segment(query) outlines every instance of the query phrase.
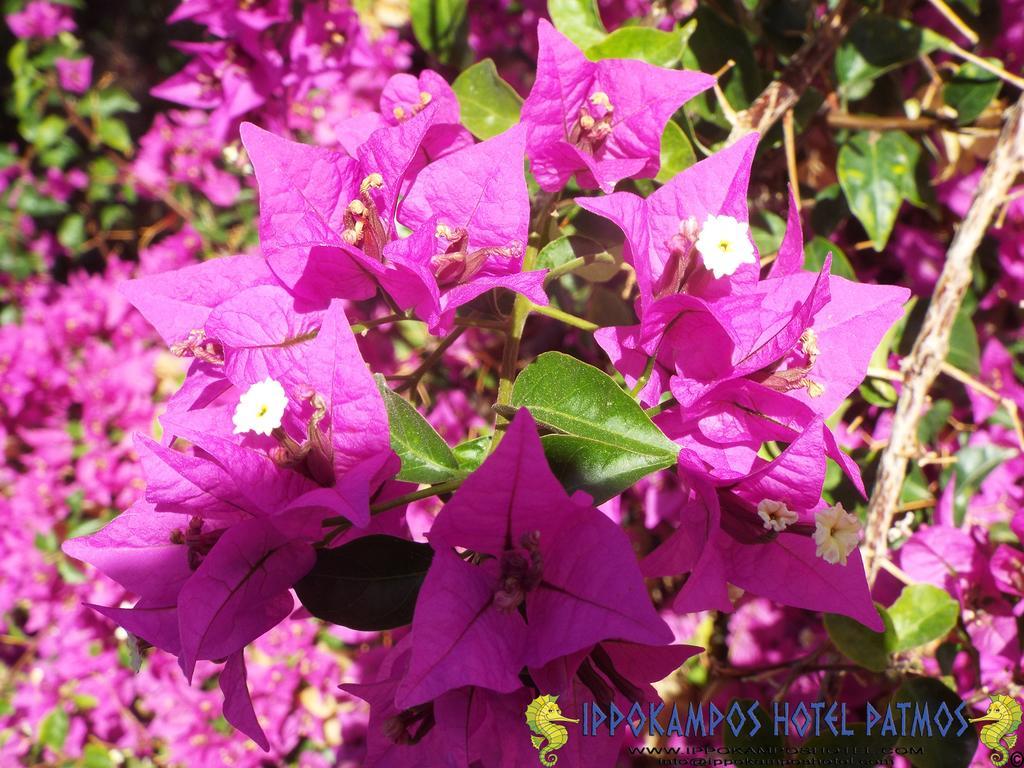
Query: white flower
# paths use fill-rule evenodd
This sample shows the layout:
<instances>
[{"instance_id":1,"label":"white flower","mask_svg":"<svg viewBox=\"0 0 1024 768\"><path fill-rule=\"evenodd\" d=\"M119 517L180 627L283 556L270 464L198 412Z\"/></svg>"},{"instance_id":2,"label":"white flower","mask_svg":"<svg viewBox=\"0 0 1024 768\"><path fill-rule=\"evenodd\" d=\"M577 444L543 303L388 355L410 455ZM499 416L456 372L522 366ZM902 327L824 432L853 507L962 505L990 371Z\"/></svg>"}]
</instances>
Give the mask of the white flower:
<instances>
[{"instance_id":1,"label":"white flower","mask_svg":"<svg viewBox=\"0 0 1024 768\"><path fill-rule=\"evenodd\" d=\"M860 538L861 524L856 516L846 511L841 504L837 504L815 514L816 528L813 536L816 546L816 554L830 564L846 564L848 555L857 547Z\"/></svg>"},{"instance_id":2,"label":"white flower","mask_svg":"<svg viewBox=\"0 0 1024 768\"><path fill-rule=\"evenodd\" d=\"M739 222L731 216L725 215L721 216L709 215L705 221L695 245L703 260L704 264L713 274L716 279L733 274L742 263L757 264L757 259L753 245L748 234L748 224Z\"/></svg>"},{"instance_id":3,"label":"white flower","mask_svg":"<svg viewBox=\"0 0 1024 768\"><path fill-rule=\"evenodd\" d=\"M253 432L264 435L270 435L273 430L281 426L283 415L288 402L284 387L277 381L269 377L264 380L253 384L240 398L233 415L234 433Z\"/></svg>"},{"instance_id":4,"label":"white flower","mask_svg":"<svg viewBox=\"0 0 1024 768\"><path fill-rule=\"evenodd\" d=\"M781 532L788 526L798 521L798 515L792 511L783 502L765 499L758 503L757 511L759 516L763 521L765 529Z\"/></svg>"}]
</instances>

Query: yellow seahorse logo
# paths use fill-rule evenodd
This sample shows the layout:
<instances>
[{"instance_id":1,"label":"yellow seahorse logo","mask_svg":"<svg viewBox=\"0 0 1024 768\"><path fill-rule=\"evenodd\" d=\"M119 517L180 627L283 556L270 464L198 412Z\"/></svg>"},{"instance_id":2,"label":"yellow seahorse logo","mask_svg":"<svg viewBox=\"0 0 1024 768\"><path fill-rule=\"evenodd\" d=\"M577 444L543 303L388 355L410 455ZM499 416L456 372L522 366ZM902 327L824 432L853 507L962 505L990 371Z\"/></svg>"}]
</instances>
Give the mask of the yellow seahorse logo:
<instances>
[{"instance_id":1,"label":"yellow seahorse logo","mask_svg":"<svg viewBox=\"0 0 1024 768\"><path fill-rule=\"evenodd\" d=\"M557 703L558 696L542 695L532 701L527 707L525 713L526 723L533 732L531 741L535 749L539 750L538 758L542 766L555 766L559 757L553 752L564 747L568 740L568 730L557 723L579 723L578 719L564 717Z\"/></svg>"},{"instance_id":2,"label":"yellow seahorse logo","mask_svg":"<svg viewBox=\"0 0 1024 768\"><path fill-rule=\"evenodd\" d=\"M1010 756L1010 751L1017 743L1016 731L1020 728L1022 721L1022 709L1020 703L1009 696L998 694L992 696L990 705L984 716L969 721L977 723L986 723L981 730L980 741L991 751L990 759L994 766L1005 766Z\"/></svg>"}]
</instances>

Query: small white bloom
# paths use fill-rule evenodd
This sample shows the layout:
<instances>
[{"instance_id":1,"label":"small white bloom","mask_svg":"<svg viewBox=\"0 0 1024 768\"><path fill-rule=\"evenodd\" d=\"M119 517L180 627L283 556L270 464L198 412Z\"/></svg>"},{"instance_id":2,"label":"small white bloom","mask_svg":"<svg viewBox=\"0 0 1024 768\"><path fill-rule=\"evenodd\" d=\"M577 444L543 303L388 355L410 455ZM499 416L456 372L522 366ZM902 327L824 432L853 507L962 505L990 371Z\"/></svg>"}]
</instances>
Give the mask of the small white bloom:
<instances>
[{"instance_id":1,"label":"small white bloom","mask_svg":"<svg viewBox=\"0 0 1024 768\"><path fill-rule=\"evenodd\" d=\"M769 499L765 499L758 503L757 511L764 524L765 529L781 532L788 526L798 521L798 515L789 509L783 502Z\"/></svg>"},{"instance_id":2,"label":"small white bloom","mask_svg":"<svg viewBox=\"0 0 1024 768\"><path fill-rule=\"evenodd\" d=\"M281 426L282 418L288 402L284 387L277 381L269 377L264 380L253 384L240 398L233 415L234 433L251 432L270 436L272 430Z\"/></svg>"},{"instance_id":3,"label":"small white bloom","mask_svg":"<svg viewBox=\"0 0 1024 768\"><path fill-rule=\"evenodd\" d=\"M709 215L705 221L696 243L696 247L702 258L705 266L711 271L716 279L733 274L742 263L756 264L757 260L753 245L748 234L748 224L737 221L734 217L726 215L719 216Z\"/></svg>"},{"instance_id":4,"label":"small white bloom","mask_svg":"<svg viewBox=\"0 0 1024 768\"><path fill-rule=\"evenodd\" d=\"M841 504L837 504L815 514L816 528L813 536L816 546L816 554L830 564L840 563L846 565L849 554L857 547L860 538L861 524L856 516L846 511Z\"/></svg>"}]
</instances>

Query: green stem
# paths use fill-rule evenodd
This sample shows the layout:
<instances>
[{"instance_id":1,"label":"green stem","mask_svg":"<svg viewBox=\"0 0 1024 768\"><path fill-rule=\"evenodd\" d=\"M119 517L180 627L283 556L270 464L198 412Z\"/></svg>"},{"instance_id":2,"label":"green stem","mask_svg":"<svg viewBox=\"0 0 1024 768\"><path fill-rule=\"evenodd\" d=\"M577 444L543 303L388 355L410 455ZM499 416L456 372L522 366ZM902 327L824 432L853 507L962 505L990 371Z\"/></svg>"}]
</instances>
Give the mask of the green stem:
<instances>
[{"instance_id":1,"label":"green stem","mask_svg":"<svg viewBox=\"0 0 1024 768\"><path fill-rule=\"evenodd\" d=\"M530 311L552 318L571 326L585 331L592 332L600 328L597 324L550 306L540 306L531 304Z\"/></svg>"},{"instance_id":2,"label":"green stem","mask_svg":"<svg viewBox=\"0 0 1024 768\"><path fill-rule=\"evenodd\" d=\"M545 277L545 285L557 279L566 274L572 273L581 268L596 263L606 263L610 264L615 263L615 259L610 253L598 253L593 255L576 257L550 270Z\"/></svg>"},{"instance_id":3,"label":"green stem","mask_svg":"<svg viewBox=\"0 0 1024 768\"><path fill-rule=\"evenodd\" d=\"M518 363L519 351L525 323L533 304L524 296L517 294L515 298L512 313L509 321L501 368L496 405L507 406L511 404L512 387ZM503 435L502 428L509 420L499 412L496 416L494 434L487 453L494 451ZM524 259L523 272L532 269L537 252L531 248Z\"/></svg>"},{"instance_id":4,"label":"green stem","mask_svg":"<svg viewBox=\"0 0 1024 768\"><path fill-rule=\"evenodd\" d=\"M654 417L667 409L678 403L674 397L670 397L664 401L653 406L651 408L645 409L645 414L650 417Z\"/></svg>"},{"instance_id":5,"label":"green stem","mask_svg":"<svg viewBox=\"0 0 1024 768\"><path fill-rule=\"evenodd\" d=\"M656 362L655 357L650 357L642 374L634 386L630 391L630 395L635 399L647 384Z\"/></svg>"},{"instance_id":6,"label":"green stem","mask_svg":"<svg viewBox=\"0 0 1024 768\"><path fill-rule=\"evenodd\" d=\"M418 319L408 317L404 312L399 314L393 314L359 323L351 324L353 334L359 334L371 328L391 323L407 321L416 322L420 322Z\"/></svg>"},{"instance_id":7,"label":"green stem","mask_svg":"<svg viewBox=\"0 0 1024 768\"><path fill-rule=\"evenodd\" d=\"M457 478L374 504L370 506L371 516L415 501L443 494L457 489L462 484L462 478ZM346 517L337 516L325 519L320 523L324 527L334 526L317 544L317 546L328 546L336 537L350 528L352 524Z\"/></svg>"},{"instance_id":8,"label":"green stem","mask_svg":"<svg viewBox=\"0 0 1024 768\"><path fill-rule=\"evenodd\" d=\"M512 387L518 364L519 353L525 322L530 312L536 308L529 299L520 294L516 294L511 315L508 322L501 366L496 405L507 406L511 404ZM533 228L539 235L537 245L526 248L521 271L526 272L534 269L538 254L551 239L552 224L550 214L559 199L557 193L545 195L541 198ZM488 454L492 453L497 447L504 433L504 427L509 421L499 411L496 415L493 437L488 449Z\"/></svg>"},{"instance_id":9,"label":"green stem","mask_svg":"<svg viewBox=\"0 0 1024 768\"><path fill-rule=\"evenodd\" d=\"M422 377L434 364L440 360L446 350L468 329L465 325L456 328L443 339L431 353L404 382L396 391L401 392L405 390L415 391Z\"/></svg>"},{"instance_id":10,"label":"green stem","mask_svg":"<svg viewBox=\"0 0 1024 768\"><path fill-rule=\"evenodd\" d=\"M370 510L372 515L398 507L411 502L443 494L458 489L463 481L461 477L440 483L406 494L371 505Z\"/></svg>"}]
</instances>

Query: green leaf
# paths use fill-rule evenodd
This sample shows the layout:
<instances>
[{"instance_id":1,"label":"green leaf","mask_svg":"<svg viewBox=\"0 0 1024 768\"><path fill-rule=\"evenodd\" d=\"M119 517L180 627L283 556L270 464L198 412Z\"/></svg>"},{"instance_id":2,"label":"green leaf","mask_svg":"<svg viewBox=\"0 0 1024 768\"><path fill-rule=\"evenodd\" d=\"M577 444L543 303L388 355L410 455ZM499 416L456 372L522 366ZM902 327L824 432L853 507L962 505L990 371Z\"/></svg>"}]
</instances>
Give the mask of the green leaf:
<instances>
[{"instance_id":1,"label":"green leaf","mask_svg":"<svg viewBox=\"0 0 1024 768\"><path fill-rule=\"evenodd\" d=\"M467 0L411 0L410 11L413 31L417 40L425 50L435 55L441 63L449 64L457 61L464 51L467 31Z\"/></svg>"},{"instance_id":2,"label":"green leaf","mask_svg":"<svg viewBox=\"0 0 1024 768\"><path fill-rule=\"evenodd\" d=\"M748 720L739 729L739 733L734 733L731 727L723 729L723 742L726 749L735 754L783 755L786 745L786 739L781 730L774 728L765 706L752 699L739 699L734 702L739 705L739 709ZM753 736L749 735L755 725L749 721L753 716L761 726ZM766 766L767 761L762 758L756 762ZM734 704L730 703L730 714Z\"/></svg>"},{"instance_id":3,"label":"green leaf","mask_svg":"<svg viewBox=\"0 0 1024 768\"><path fill-rule=\"evenodd\" d=\"M832 261L831 274L854 281L858 279L852 265L843 250L830 241L820 236L816 236L804 245L805 254L804 269L819 272L828 253L832 253Z\"/></svg>"},{"instance_id":4,"label":"green leaf","mask_svg":"<svg viewBox=\"0 0 1024 768\"><path fill-rule=\"evenodd\" d=\"M771 211L761 211L751 223L751 234L759 253L772 253L778 251L784 238L786 230L786 220ZM756 222L760 219L763 224Z\"/></svg>"},{"instance_id":5,"label":"green leaf","mask_svg":"<svg viewBox=\"0 0 1024 768\"><path fill-rule=\"evenodd\" d=\"M54 215L67 210L67 204L54 198L42 194L37 187L30 185L20 185L17 206L20 211L34 218Z\"/></svg>"},{"instance_id":6,"label":"green leaf","mask_svg":"<svg viewBox=\"0 0 1024 768\"><path fill-rule=\"evenodd\" d=\"M839 181L851 210L866 230L876 250L883 250L891 233L899 209L904 199L917 196L915 171L921 152L920 146L905 133L894 131L882 133L857 132L844 144L839 153L837 167Z\"/></svg>"},{"instance_id":7,"label":"green leaf","mask_svg":"<svg viewBox=\"0 0 1024 768\"><path fill-rule=\"evenodd\" d=\"M896 652L909 650L944 637L956 624L959 613L959 604L943 590L931 584L911 584L904 588L899 597L888 610L895 633L895 643L892 649Z\"/></svg>"},{"instance_id":8,"label":"green leaf","mask_svg":"<svg viewBox=\"0 0 1024 768\"><path fill-rule=\"evenodd\" d=\"M38 739L39 743L58 752L62 751L69 732L69 717L60 704L50 711L40 723Z\"/></svg>"},{"instance_id":9,"label":"green leaf","mask_svg":"<svg viewBox=\"0 0 1024 768\"><path fill-rule=\"evenodd\" d=\"M433 557L431 545L383 535L369 535L354 540L334 549L318 549L314 568L295 585L296 593L303 605L315 616L329 622L361 631L381 631L406 625L411 622L418 594Z\"/></svg>"},{"instance_id":10,"label":"green leaf","mask_svg":"<svg viewBox=\"0 0 1024 768\"><path fill-rule=\"evenodd\" d=\"M730 61L735 63L718 81L731 107L744 110L760 93L763 85L761 70L748 37L740 27L721 16L707 4L700 2L694 15L698 26L689 41L682 61L686 68L706 72L716 72ZM710 89L695 97L687 105L687 112L696 114L726 130L732 128L722 111L716 95Z\"/></svg>"},{"instance_id":11,"label":"green leaf","mask_svg":"<svg viewBox=\"0 0 1024 768\"><path fill-rule=\"evenodd\" d=\"M593 498L596 505L602 503L631 487L644 477L654 472L674 466L675 458L665 454L657 456L622 451L612 445L588 438L571 435L545 435L542 439L546 457L553 471L568 492L583 490Z\"/></svg>"},{"instance_id":12,"label":"green leaf","mask_svg":"<svg viewBox=\"0 0 1024 768\"><path fill-rule=\"evenodd\" d=\"M977 333L970 313L961 308L952 325L948 352L946 361L951 365L975 376L980 373L980 348Z\"/></svg>"},{"instance_id":13,"label":"green leaf","mask_svg":"<svg viewBox=\"0 0 1024 768\"><path fill-rule=\"evenodd\" d=\"M128 207L120 204L105 205L101 210L99 219L101 229L107 231L111 229L118 223L127 223L131 221L131 212Z\"/></svg>"},{"instance_id":14,"label":"green leaf","mask_svg":"<svg viewBox=\"0 0 1024 768\"><path fill-rule=\"evenodd\" d=\"M452 85L460 105L462 123L476 138L485 139L498 135L519 121L522 99L510 85L500 77L492 59L487 58L469 67L458 76Z\"/></svg>"},{"instance_id":15,"label":"green leaf","mask_svg":"<svg viewBox=\"0 0 1024 768\"><path fill-rule=\"evenodd\" d=\"M847 727L854 732L854 736L835 735L828 731L827 727L822 727L819 735L810 737L801 747L802 754L823 756L844 755L857 755L856 762L865 766L882 764L891 758L892 750L897 740L897 735L880 735L880 725L874 725L872 734L867 736L865 723L850 723Z\"/></svg>"},{"instance_id":16,"label":"green leaf","mask_svg":"<svg viewBox=\"0 0 1024 768\"><path fill-rule=\"evenodd\" d=\"M586 49L585 54L588 58L595 61L605 59L634 59L644 61L653 65L670 68L678 64L686 47L688 39L696 27L695 21L670 32L648 27L623 27L616 30L599 42Z\"/></svg>"},{"instance_id":17,"label":"green leaf","mask_svg":"<svg viewBox=\"0 0 1024 768\"><path fill-rule=\"evenodd\" d=\"M74 213L64 218L57 231L57 238L59 243L69 250L74 251L78 249L85 241L87 237L86 231L85 220L82 214Z\"/></svg>"},{"instance_id":18,"label":"green leaf","mask_svg":"<svg viewBox=\"0 0 1024 768\"><path fill-rule=\"evenodd\" d=\"M956 462L953 466L952 472L956 479L956 488L954 498L954 521L956 525L961 525L965 517L969 502L978 491L982 483L988 475L1003 463L1015 457L1018 452L1014 449L993 444L981 444L962 447L956 454ZM948 481L948 473L943 479Z\"/></svg>"},{"instance_id":19,"label":"green leaf","mask_svg":"<svg viewBox=\"0 0 1024 768\"><path fill-rule=\"evenodd\" d=\"M98 93L96 98L97 102L96 111L100 117L109 117L119 113L126 112L134 113L139 111L139 105L131 95L122 88L114 87L109 87Z\"/></svg>"},{"instance_id":20,"label":"green leaf","mask_svg":"<svg viewBox=\"0 0 1024 768\"><path fill-rule=\"evenodd\" d=\"M917 427L918 440L924 445L934 440L945 426L954 409L951 401L947 399L942 399L937 401L933 401L929 409L921 418Z\"/></svg>"},{"instance_id":21,"label":"green leaf","mask_svg":"<svg viewBox=\"0 0 1024 768\"><path fill-rule=\"evenodd\" d=\"M957 122L962 125L970 124L980 116L997 95L1001 87L1001 82L998 77L970 62L965 62L958 69L955 75L944 85L943 96L945 103L957 110ZM999 64L998 60L992 59L993 63Z\"/></svg>"},{"instance_id":22,"label":"green leaf","mask_svg":"<svg viewBox=\"0 0 1024 768\"><path fill-rule=\"evenodd\" d=\"M940 740L937 730L933 735L903 736L897 741L897 750L904 748L909 751L908 758L915 768L968 768L977 749L978 737L976 728L970 726L958 737L956 727ZM894 694L889 705L894 713L898 713L897 704L910 701L912 711L917 707L923 709L926 705L932 714L942 703L946 704L950 712L955 712L962 702L959 696L940 680L927 677L908 678Z\"/></svg>"},{"instance_id":23,"label":"green leaf","mask_svg":"<svg viewBox=\"0 0 1024 768\"><path fill-rule=\"evenodd\" d=\"M32 142L38 149L42 150L53 146L66 137L68 128L67 121L56 115L48 115L30 131L26 138Z\"/></svg>"},{"instance_id":24,"label":"green leaf","mask_svg":"<svg viewBox=\"0 0 1024 768\"><path fill-rule=\"evenodd\" d=\"M845 222L850 213L846 200L838 184L831 184L823 189L816 195L815 202L811 214L811 229L820 236L826 237L832 234L839 225Z\"/></svg>"},{"instance_id":25,"label":"green leaf","mask_svg":"<svg viewBox=\"0 0 1024 768\"><path fill-rule=\"evenodd\" d=\"M554 26L580 48L585 50L602 41L608 33L600 17L596 0L548 0L548 14Z\"/></svg>"},{"instance_id":26,"label":"green leaf","mask_svg":"<svg viewBox=\"0 0 1024 768\"><path fill-rule=\"evenodd\" d=\"M883 621L885 628L881 633L874 632L852 618L836 614L825 614L824 621L826 631L838 650L852 661L866 669L877 672L883 672L888 668L893 645L895 640L893 623L885 608L876 604L876 608Z\"/></svg>"},{"instance_id":27,"label":"green leaf","mask_svg":"<svg viewBox=\"0 0 1024 768\"><path fill-rule=\"evenodd\" d=\"M114 118L105 118L98 122L97 136L102 143L119 152L128 153L132 146L131 138L126 124L121 120Z\"/></svg>"},{"instance_id":28,"label":"green leaf","mask_svg":"<svg viewBox=\"0 0 1024 768\"><path fill-rule=\"evenodd\" d=\"M945 46L949 41L938 34L905 21L878 14L869 14L860 18L853 26L835 55L835 68L841 96L852 101L866 97L876 78L904 64Z\"/></svg>"},{"instance_id":29,"label":"green leaf","mask_svg":"<svg viewBox=\"0 0 1024 768\"><path fill-rule=\"evenodd\" d=\"M86 744L85 748L82 752L82 768L113 768L117 765L106 748L99 744Z\"/></svg>"},{"instance_id":30,"label":"green leaf","mask_svg":"<svg viewBox=\"0 0 1024 768\"><path fill-rule=\"evenodd\" d=\"M468 473L480 466L486 457L492 440L492 435L484 435L462 442L454 447L453 452L461 470Z\"/></svg>"},{"instance_id":31,"label":"green leaf","mask_svg":"<svg viewBox=\"0 0 1024 768\"><path fill-rule=\"evenodd\" d=\"M392 447L401 459L401 469L397 479L417 483L432 484L449 480L459 473L458 462L448 445L412 404L386 387L383 376L377 374L375 378L387 409Z\"/></svg>"},{"instance_id":32,"label":"green leaf","mask_svg":"<svg viewBox=\"0 0 1024 768\"><path fill-rule=\"evenodd\" d=\"M557 352L546 352L524 370L515 381L511 401L513 408L527 407L539 423L563 434L546 436L543 440L553 470L570 492L581 489L591 494L598 504L629 487L646 474L674 465L679 449L653 423L640 406L605 373L570 356Z\"/></svg>"},{"instance_id":33,"label":"green leaf","mask_svg":"<svg viewBox=\"0 0 1024 768\"><path fill-rule=\"evenodd\" d=\"M590 282L604 282L615 276L620 268L620 260L613 258L600 242L581 235L559 237L546 245L537 256L536 268L550 270L577 258L594 258L601 257L602 261L595 261L580 267L572 273Z\"/></svg>"},{"instance_id":34,"label":"green leaf","mask_svg":"<svg viewBox=\"0 0 1024 768\"><path fill-rule=\"evenodd\" d=\"M693 146L683 130L676 122L670 120L666 125L661 141L660 160L660 168L655 180L662 184L666 183L683 170L694 164L697 159Z\"/></svg>"}]
</instances>

